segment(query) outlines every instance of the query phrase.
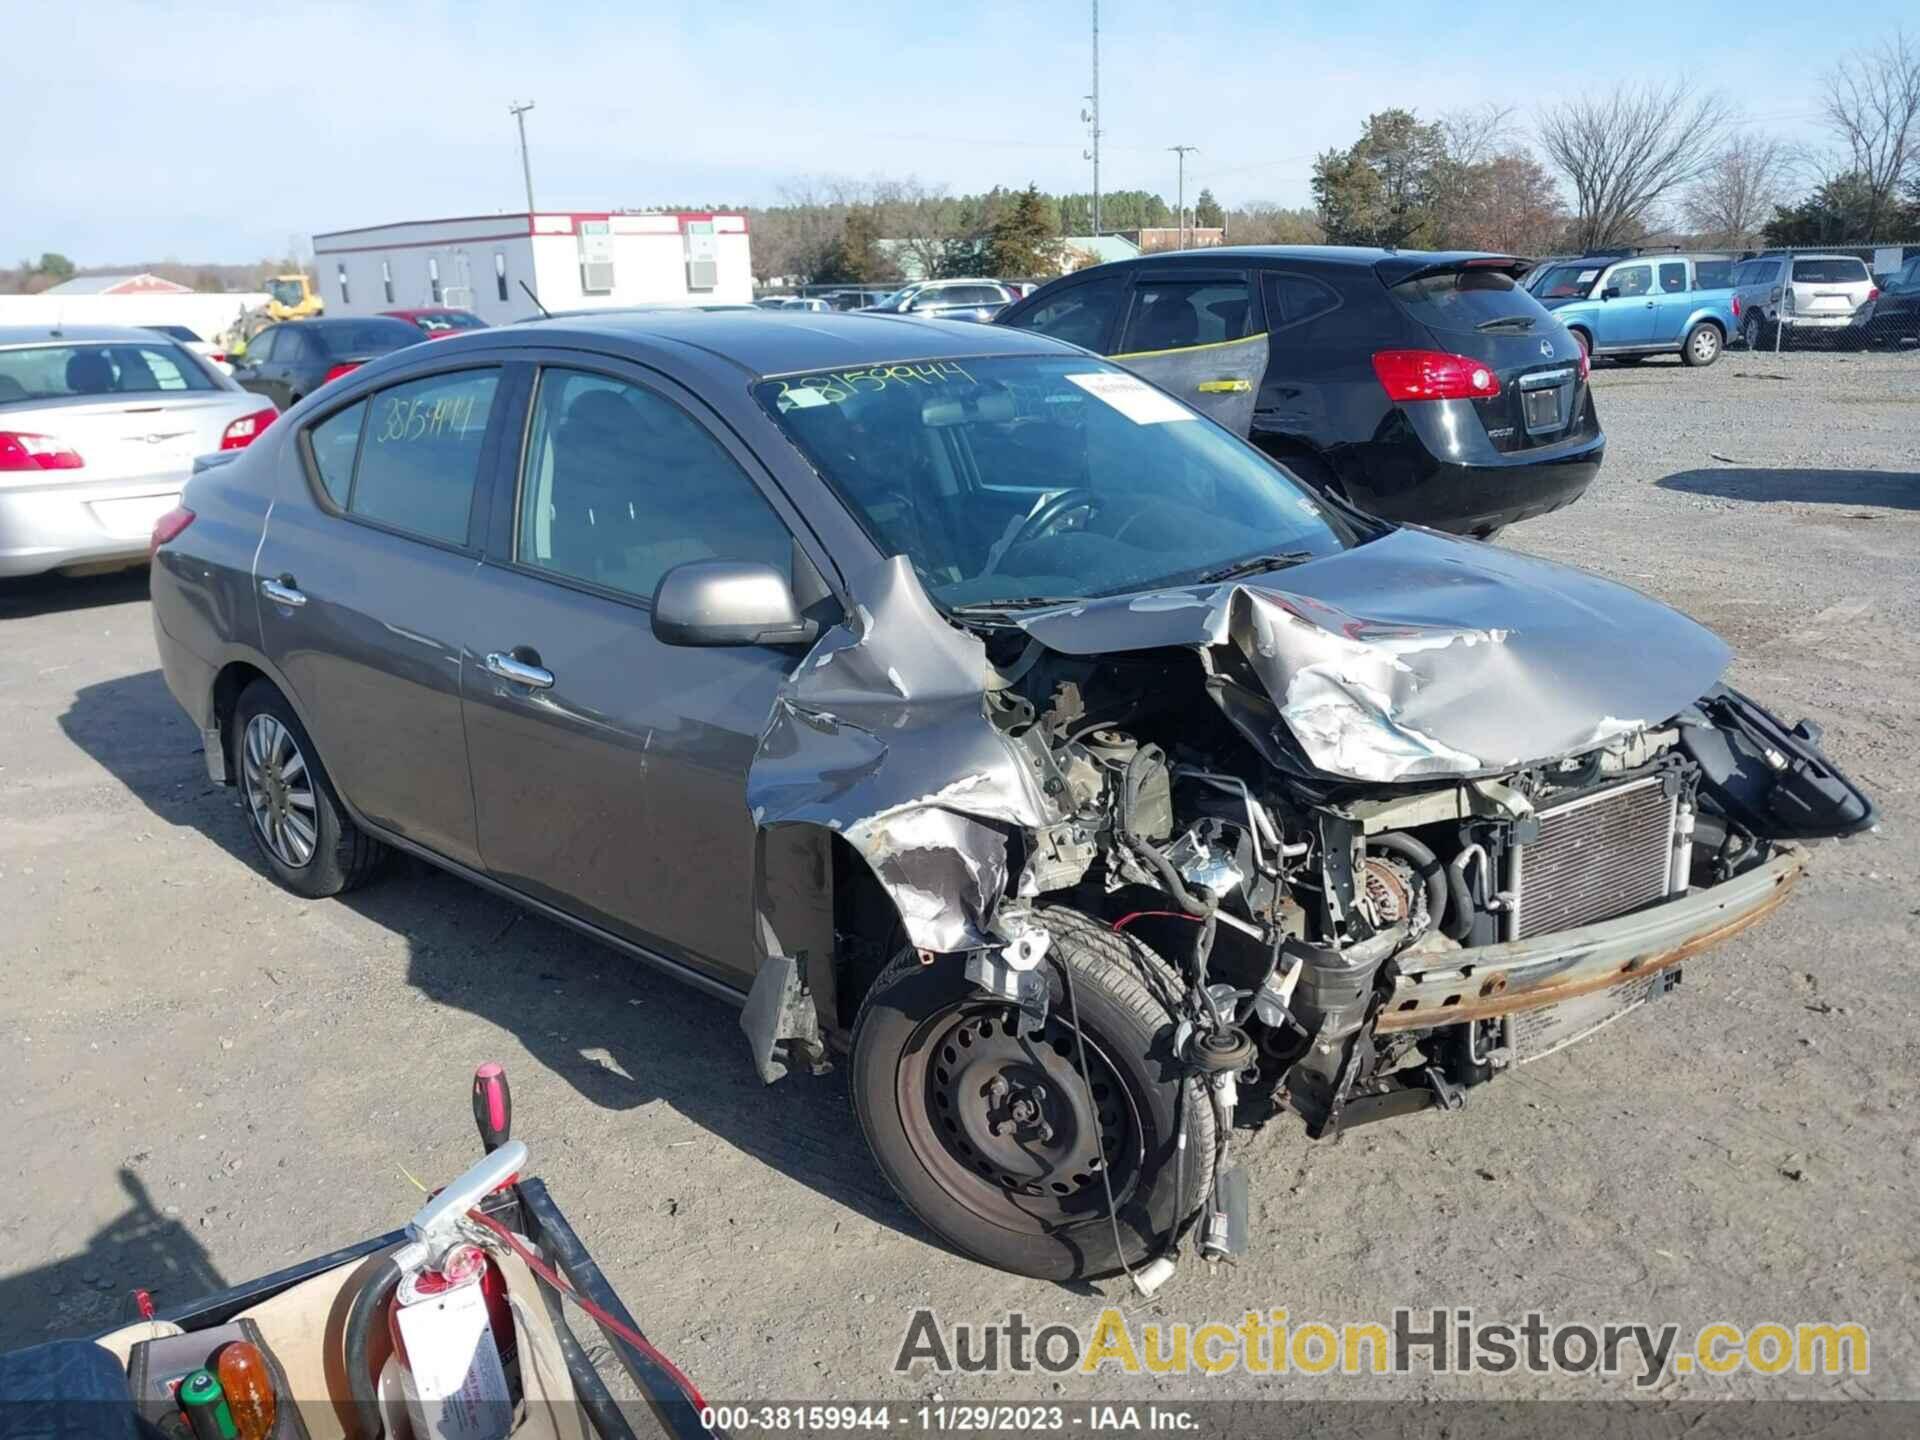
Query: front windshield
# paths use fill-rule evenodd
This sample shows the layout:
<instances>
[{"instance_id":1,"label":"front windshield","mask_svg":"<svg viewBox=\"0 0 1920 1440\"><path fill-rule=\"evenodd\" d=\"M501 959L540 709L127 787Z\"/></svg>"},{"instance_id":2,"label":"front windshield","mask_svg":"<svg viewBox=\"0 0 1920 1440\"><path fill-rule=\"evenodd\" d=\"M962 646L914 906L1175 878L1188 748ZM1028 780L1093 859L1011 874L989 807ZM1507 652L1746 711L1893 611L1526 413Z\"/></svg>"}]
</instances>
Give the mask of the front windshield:
<instances>
[{"instance_id":1,"label":"front windshield","mask_svg":"<svg viewBox=\"0 0 1920 1440\"><path fill-rule=\"evenodd\" d=\"M765 381L757 397L887 556L906 554L931 596L945 607L1042 604L1192 583L1244 561L1249 572L1333 553L1352 542L1345 524L1258 452L1128 372L1085 356L1048 356L929 361L806 374Z\"/></svg>"},{"instance_id":2,"label":"front windshield","mask_svg":"<svg viewBox=\"0 0 1920 1440\"><path fill-rule=\"evenodd\" d=\"M1559 299L1586 298L1600 273L1601 266L1590 264L1555 266L1529 288L1539 299Z\"/></svg>"},{"instance_id":3,"label":"front windshield","mask_svg":"<svg viewBox=\"0 0 1920 1440\"><path fill-rule=\"evenodd\" d=\"M916 283L904 287L888 294L873 303L869 308L874 310L897 311L903 310L907 304L924 286Z\"/></svg>"},{"instance_id":4,"label":"front windshield","mask_svg":"<svg viewBox=\"0 0 1920 1440\"><path fill-rule=\"evenodd\" d=\"M303 300L302 290L297 282L276 279L269 282L268 291L272 299L284 306L296 306Z\"/></svg>"}]
</instances>

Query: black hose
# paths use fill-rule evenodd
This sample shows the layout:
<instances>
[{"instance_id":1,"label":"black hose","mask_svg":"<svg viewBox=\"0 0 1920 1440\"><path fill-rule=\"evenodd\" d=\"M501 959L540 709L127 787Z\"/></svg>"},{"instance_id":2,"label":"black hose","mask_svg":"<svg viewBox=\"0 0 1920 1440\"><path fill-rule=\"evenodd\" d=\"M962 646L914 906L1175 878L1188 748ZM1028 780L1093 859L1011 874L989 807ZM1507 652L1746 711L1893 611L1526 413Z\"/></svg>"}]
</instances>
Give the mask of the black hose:
<instances>
[{"instance_id":1,"label":"black hose","mask_svg":"<svg viewBox=\"0 0 1920 1440\"><path fill-rule=\"evenodd\" d=\"M1430 924L1433 928L1443 930L1449 907L1450 886L1446 870L1432 850L1423 843L1403 832L1386 832L1369 838L1367 844L1396 854L1412 863L1424 880Z\"/></svg>"},{"instance_id":2,"label":"black hose","mask_svg":"<svg viewBox=\"0 0 1920 1440\"><path fill-rule=\"evenodd\" d=\"M385 1311L385 1303L399 1285L403 1274L398 1264L389 1254L363 1284L352 1302L345 1328L345 1360L350 1391L359 1423L361 1440L379 1440L383 1430L375 1383L368 1369L369 1337Z\"/></svg>"},{"instance_id":3,"label":"black hose","mask_svg":"<svg viewBox=\"0 0 1920 1440\"><path fill-rule=\"evenodd\" d=\"M1465 876L1464 868L1449 865L1446 870L1452 905L1444 931L1450 938L1464 942L1471 936L1475 907Z\"/></svg>"}]
</instances>

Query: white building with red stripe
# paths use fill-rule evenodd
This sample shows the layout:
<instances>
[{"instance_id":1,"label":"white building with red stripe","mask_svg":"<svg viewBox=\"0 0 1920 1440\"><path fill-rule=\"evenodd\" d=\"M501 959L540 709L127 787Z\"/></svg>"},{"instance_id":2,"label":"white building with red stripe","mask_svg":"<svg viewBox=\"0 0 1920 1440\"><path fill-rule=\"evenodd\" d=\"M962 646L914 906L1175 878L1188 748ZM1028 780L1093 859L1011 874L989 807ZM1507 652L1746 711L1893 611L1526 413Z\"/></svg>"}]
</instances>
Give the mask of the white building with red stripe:
<instances>
[{"instance_id":1,"label":"white building with red stripe","mask_svg":"<svg viewBox=\"0 0 1920 1440\"><path fill-rule=\"evenodd\" d=\"M330 315L375 314L386 310L446 306L471 309L493 324L537 313L522 283L551 311L661 304L750 303L753 286L746 216L736 212L527 212L407 222L314 234L315 283Z\"/></svg>"}]
</instances>

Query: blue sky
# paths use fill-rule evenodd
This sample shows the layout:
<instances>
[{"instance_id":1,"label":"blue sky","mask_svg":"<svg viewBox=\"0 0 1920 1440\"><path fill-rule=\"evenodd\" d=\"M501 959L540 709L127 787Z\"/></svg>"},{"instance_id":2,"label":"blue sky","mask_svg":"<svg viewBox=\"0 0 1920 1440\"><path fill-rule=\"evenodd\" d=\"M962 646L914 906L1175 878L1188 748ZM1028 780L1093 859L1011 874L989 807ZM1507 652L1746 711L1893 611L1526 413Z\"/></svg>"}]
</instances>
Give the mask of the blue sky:
<instances>
[{"instance_id":1,"label":"blue sky","mask_svg":"<svg viewBox=\"0 0 1920 1440\"><path fill-rule=\"evenodd\" d=\"M250 260L322 229L523 207L510 99L534 99L528 123L538 204L552 209L773 201L795 176L911 176L961 192L996 184L1087 189L1079 109L1090 84L1086 1L937 7L872 0L855 7L715 0L702 3L220 5L10 2L8 10L7 144L0 151L0 263L57 249L85 264L160 258ZM1345 4L1170 4L1108 0L1102 6L1103 188L1174 189L1173 143L1190 144L1189 195L1209 184L1222 200L1305 204L1312 155L1350 142L1368 111L1404 104L1427 116L1488 100L1517 105L1521 122L1558 97L1624 80L1671 80L1685 69L1733 94L1756 126L1796 140L1817 140L1812 118L1820 71L1871 34L1866 25L1806 25L1804 5L1774 1L1511 8L1504 26L1485 7Z\"/></svg>"}]
</instances>

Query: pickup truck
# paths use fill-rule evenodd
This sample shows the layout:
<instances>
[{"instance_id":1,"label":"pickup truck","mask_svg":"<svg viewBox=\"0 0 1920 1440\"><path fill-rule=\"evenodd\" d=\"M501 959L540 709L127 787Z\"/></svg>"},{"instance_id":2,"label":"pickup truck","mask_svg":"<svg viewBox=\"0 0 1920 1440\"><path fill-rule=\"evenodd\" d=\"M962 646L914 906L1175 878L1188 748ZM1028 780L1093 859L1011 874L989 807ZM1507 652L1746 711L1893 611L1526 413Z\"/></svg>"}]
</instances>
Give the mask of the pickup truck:
<instances>
[{"instance_id":1,"label":"pickup truck","mask_svg":"<svg viewBox=\"0 0 1920 1440\"><path fill-rule=\"evenodd\" d=\"M1722 257L1661 254L1630 257L1603 257L1557 262L1533 290L1537 298L1590 354L1633 365L1651 354L1678 354L1686 366L1711 366L1739 325L1732 303L1732 262Z\"/></svg>"}]
</instances>

